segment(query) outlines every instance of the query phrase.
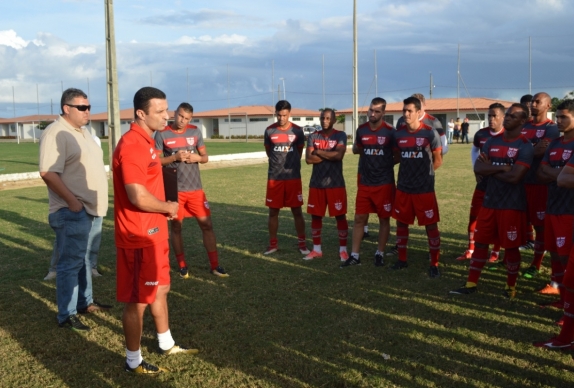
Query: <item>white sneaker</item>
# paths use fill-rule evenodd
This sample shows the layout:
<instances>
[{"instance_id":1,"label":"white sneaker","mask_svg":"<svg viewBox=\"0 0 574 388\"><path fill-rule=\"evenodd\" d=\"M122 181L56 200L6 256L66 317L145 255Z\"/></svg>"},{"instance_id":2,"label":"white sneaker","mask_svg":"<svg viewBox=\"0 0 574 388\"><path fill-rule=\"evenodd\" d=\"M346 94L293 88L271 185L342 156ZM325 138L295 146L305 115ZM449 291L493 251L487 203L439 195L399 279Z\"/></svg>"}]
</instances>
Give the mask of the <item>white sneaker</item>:
<instances>
[{"instance_id":1,"label":"white sneaker","mask_svg":"<svg viewBox=\"0 0 574 388\"><path fill-rule=\"evenodd\" d=\"M57 275L57 272L53 271L49 271L47 275L45 276L43 280L47 281L56 279Z\"/></svg>"},{"instance_id":2,"label":"white sneaker","mask_svg":"<svg viewBox=\"0 0 574 388\"><path fill-rule=\"evenodd\" d=\"M98 272L97 268L93 268L91 269L92 273L92 277L100 277L103 275Z\"/></svg>"}]
</instances>

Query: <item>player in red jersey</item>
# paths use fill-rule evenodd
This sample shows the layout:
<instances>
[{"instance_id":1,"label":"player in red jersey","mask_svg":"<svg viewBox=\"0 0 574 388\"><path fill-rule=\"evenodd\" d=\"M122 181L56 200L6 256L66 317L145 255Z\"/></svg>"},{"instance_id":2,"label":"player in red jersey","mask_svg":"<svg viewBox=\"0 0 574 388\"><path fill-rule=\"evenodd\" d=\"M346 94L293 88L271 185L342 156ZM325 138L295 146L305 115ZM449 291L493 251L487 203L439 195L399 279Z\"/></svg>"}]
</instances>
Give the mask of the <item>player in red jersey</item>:
<instances>
[{"instance_id":1,"label":"player in red jersey","mask_svg":"<svg viewBox=\"0 0 574 388\"><path fill-rule=\"evenodd\" d=\"M566 268L561 287L564 310L563 317L556 323L563 325L559 335L545 341L534 343L535 346L553 349L562 348L572 348L574 341L574 245L572 241L571 232L569 235L568 229L572 230L572 221L565 220L550 231L549 219L555 219L549 204L546 222L546 241L550 243L549 235L555 232L563 231L555 238L556 248L560 250L561 241L567 241L572 245L566 262L564 266ZM561 203L570 213L574 202L574 156L571 156L567 164L561 170L556 179L557 187L553 184L550 185L549 200L554 196L554 190L560 190L563 195L561 199L565 200ZM559 142L565 145L574 142L574 100L566 100L557 107L556 118L559 130L564 132L564 138ZM539 175L548 174L556 175L554 171L550 171L544 167ZM559 152L553 155L547 150L548 160L559 157ZM561 164L567 150L564 149L561 154L559 163ZM558 252L560 258L564 259L562 252ZM545 154L542 167L547 159ZM549 147L556 145L554 141ZM569 222L568 226L565 222Z\"/></svg>"},{"instance_id":2,"label":"player in red jersey","mask_svg":"<svg viewBox=\"0 0 574 388\"><path fill-rule=\"evenodd\" d=\"M334 129L333 126L336 120L335 113L332 109L327 108L322 111L320 118L322 130L315 132L308 137L305 160L307 164L313 165L309 188L307 211L312 217L311 229L312 227L313 250L303 260L310 260L322 257L321 239L322 222L328 206L330 216L336 219L339 241L339 254L341 261L348 261L347 245L348 225L346 217L347 209L347 197L342 168L342 161L346 151L347 138L345 133Z\"/></svg>"},{"instance_id":3,"label":"player in red jersey","mask_svg":"<svg viewBox=\"0 0 574 388\"><path fill-rule=\"evenodd\" d=\"M521 259L519 247L524 241L524 227L526 219L526 196L523 183L524 176L530 167L533 157L533 146L520 132L528 117L528 107L515 103L507 110L503 124L505 129L503 135L492 137L485 142L481 153L474 166L475 173L482 176L489 176L482 208L478 216L475 232L475 249L470 264L469 273L466 284L460 288L449 292L453 294L470 294L477 291L477 283L483 268L488 260L488 246L497 240L505 250L505 259L507 267L507 283L504 294L511 299L516 296L516 283Z\"/></svg>"},{"instance_id":4,"label":"player in red jersey","mask_svg":"<svg viewBox=\"0 0 574 388\"><path fill-rule=\"evenodd\" d=\"M390 230L390 220L395 195L394 168L395 161L393 149L395 133L395 129L384 121L386 102L383 98L377 97L372 100L367 114L369 121L361 125L357 130L353 147L353 153L360 155L359 164L359 177L355 208L352 248L351 256L342 266L360 264L360 247L365 225L368 221L369 213L376 213L379 218L379 228L378 245L374 257L376 266L383 266L384 253Z\"/></svg>"},{"instance_id":5,"label":"player in red jersey","mask_svg":"<svg viewBox=\"0 0 574 388\"><path fill-rule=\"evenodd\" d=\"M440 220L439 211L434 188L434 180L435 171L442 165L442 158L441 145L437 131L420 120L421 103L416 97L410 97L404 100L403 114L404 122L397 129L395 135L395 148L400 153L400 157L396 196L392 215L397 221L397 240L399 260L390 268L394 270L402 269L407 267L407 247L409 231L409 225L414 223L415 216L420 226L425 226L429 245L431 264L429 270L429 277L435 278L440 276L438 265L440 250L440 235L437 224Z\"/></svg>"},{"instance_id":6,"label":"player in red jersey","mask_svg":"<svg viewBox=\"0 0 574 388\"><path fill-rule=\"evenodd\" d=\"M534 252L534 257L532 262L528 269L524 272L523 276L527 278L533 278L538 274L545 253L544 242L544 221L548 191L548 186L538 181L536 174L545 151L549 143L560 136L557 127L551 120L547 118L547 113L551 106L551 97L546 93L542 92L534 95L531 104L531 111L532 119L525 124L521 133L532 142L534 149L534 159L531 168L525 177L525 184L528 206L528 220L533 226L535 231Z\"/></svg>"},{"instance_id":7,"label":"player in red jersey","mask_svg":"<svg viewBox=\"0 0 574 388\"><path fill-rule=\"evenodd\" d=\"M154 146L153 133L165 127L168 117L168 105L165 94L156 88L145 87L137 91L134 97L134 109L135 119L127 133L122 136L113 154L113 168L115 241L117 249L117 299L125 304L122 321L126 347L125 371L141 374L155 374L166 371L144 361L141 355L140 345L143 329L143 314L149 305L156 329L161 354L198 353L198 349L188 349L175 344L169 329L167 296L170 289L168 230L166 215L169 219L177 217L178 203L165 201L161 164Z\"/></svg>"},{"instance_id":8,"label":"player in red jersey","mask_svg":"<svg viewBox=\"0 0 574 388\"><path fill-rule=\"evenodd\" d=\"M174 123L155 135L155 147L164 156L160 158L163 166L177 168L178 197L179 207L178 217L171 221L171 241L179 267L180 276L185 279L189 278L188 268L185 259L182 231L184 218L195 217L198 225L202 232L203 243L208 255L210 263L210 272L219 277L225 277L229 276L219 264L215 234L213 230L210 207L202 187L199 167L199 163L203 164L208 162L208 157L201 130L190 124L193 114L193 107L188 103L181 103L174 113Z\"/></svg>"},{"instance_id":9,"label":"player in red jersey","mask_svg":"<svg viewBox=\"0 0 574 388\"><path fill-rule=\"evenodd\" d=\"M474 135L473 144L471 151L471 161L474 166L482 148L487 140L492 137L502 135L504 130L503 123L505 112L505 107L499 103L495 103L489 106L488 116L489 126L481 129ZM488 177L483 177L475 174L477 182L471 203L468 228L469 242L467 250L455 260L469 260L474 252L474 231L476 227L476 220L482 205L487 184ZM500 248L500 244L494 244L489 261L493 262L498 259Z\"/></svg>"},{"instance_id":10,"label":"player in red jersey","mask_svg":"<svg viewBox=\"0 0 574 388\"><path fill-rule=\"evenodd\" d=\"M527 227L527 240L525 244L520 247L520 250L534 250L534 231L532 223L528 222ZM520 99L520 103L526 105L530 110L533 96L530 94L525 94ZM529 115L529 120L531 120L533 116ZM495 267L490 267L493 268Z\"/></svg>"},{"instance_id":11,"label":"player in red jersey","mask_svg":"<svg viewBox=\"0 0 574 388\"><path fill-rule=\"evenodd\" d=\"M298 246L300 253L306 255L310 253L306 246L305 224L301 208L303 204L301 173L301 157L305 143L305 139L302 129L289 121L291 105L287 100L279 100L275 107L278 121L267 128L264 134L264 143L267 155L269 159L268 178L266 194L266 204L269 208L268 228L270 241L269 245L264 254L270 254L278 251L278 241L277 236L279 221L279 212L282 207L290 207L294 218L294 223L298 238Z\"/></svg>"}]
</instances>

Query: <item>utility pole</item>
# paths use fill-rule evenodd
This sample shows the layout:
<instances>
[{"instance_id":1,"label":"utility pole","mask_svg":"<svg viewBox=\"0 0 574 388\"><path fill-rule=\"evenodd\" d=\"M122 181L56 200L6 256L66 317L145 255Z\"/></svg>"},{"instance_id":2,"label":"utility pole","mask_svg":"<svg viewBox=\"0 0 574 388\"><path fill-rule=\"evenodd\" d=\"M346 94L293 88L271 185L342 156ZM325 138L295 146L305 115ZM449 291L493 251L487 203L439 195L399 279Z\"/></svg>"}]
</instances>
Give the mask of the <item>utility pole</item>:
<instances>
[{"instance_id":1,"label":"utility pole","mask_svg":"<svg viewBox=\"0 0 574 388\"><path fill-rule=\"evenodd\" d=\"M327 107L326 106L325 97L325 81L324 64L324 53L322 56L322 80L323 98L323 108Z\"/></svg>"},{"instance_id":2,"label":"utility pole","mask_svg":"<svg viewBox=\"0 0 574 388\"><path fill-rule=\"evenodd\" d=\"M353 123L352 132L352 141L354 141L356 128L358 127L358 50L357 23L356 16L357 0L354 0L353 3L353 114L352 125Z\"/></svg>"},{"instance_id":3,"label":"utility pole","mask_svg":"<svg viewBox=\"0 0 574 388\"><path fill-rule=\"evenodd\" d=\"M114 29L113 0L105 0L105 18L106 26L105 30L106 52L106 70L107 92L108 121L109 141L109 154L110 160L109 164L111 169L113 153L119 141L121 131L120 124L119 97L118 80L116 62L115 33Z\"/></svg>"},{"instance_id":4,"label":"utility pole","mask_svg":"<svg viewBox=\"0 0 574 388\"><path fill-rule=\"evenodd\" d=\"M460 42L458 45L458 50L457 69L457 118L459 118L460 117L459 106L460 90L459 92L460 82Z\"/></svg>"}]
</instances>

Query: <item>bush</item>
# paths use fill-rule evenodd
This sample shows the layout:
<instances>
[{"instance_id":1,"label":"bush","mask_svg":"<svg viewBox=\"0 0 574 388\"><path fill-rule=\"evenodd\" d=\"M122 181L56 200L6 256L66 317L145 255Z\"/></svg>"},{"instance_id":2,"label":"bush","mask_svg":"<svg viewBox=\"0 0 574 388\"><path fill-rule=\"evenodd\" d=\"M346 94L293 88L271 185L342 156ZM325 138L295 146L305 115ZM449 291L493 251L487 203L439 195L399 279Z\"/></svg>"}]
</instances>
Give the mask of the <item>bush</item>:
<instances>
[{"instance_id":1,"label":"bush","mask_svg":"<svg viewBox=\"0 0 574 388\"><path fill-rule=\"evenodd\" d=\"M225 137L223 135L213 134L211 137L211 139L224 139Z\"/></svg>"},{"instance_id":2,"label":"bush","mask_svg":"<svg viewBox=\"0 0 574 388\"><path fill-rule=\"evenodd\" d=\"M16 136L0 136L0 139L16 139Z\"/></svg>"}]
</instances>

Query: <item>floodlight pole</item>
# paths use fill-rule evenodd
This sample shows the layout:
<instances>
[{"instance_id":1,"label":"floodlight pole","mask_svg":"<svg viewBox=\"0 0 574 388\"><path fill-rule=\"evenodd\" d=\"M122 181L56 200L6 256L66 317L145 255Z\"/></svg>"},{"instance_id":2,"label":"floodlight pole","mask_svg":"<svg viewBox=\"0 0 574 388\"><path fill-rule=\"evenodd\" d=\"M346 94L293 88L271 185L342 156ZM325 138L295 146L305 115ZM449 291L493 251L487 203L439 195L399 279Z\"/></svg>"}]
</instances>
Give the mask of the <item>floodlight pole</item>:
<instances>
[{"instance_id":1,"label":"floodlight pole","mask_svg":"<svg viewBox=\"0 0 574 388\"><path fill-rule=\"evenodd\" d=\"M357 0L354 0L353 3L353 117L352 121L353 125L352 130L352 141L354 141L356 128L358 127L358 69L357 36L357 23L356 16Z\"/></svg>"},{"instance_id":2,"label":"floodlight pole","mask_svg":"<svg viewBox=\"0 0 574 388\"><path fill-rule=\"evenodd\" d=\"M108 122L110 170L111 169L113 153L118 143L121 134L120 129L121 122L120 121L119 99L118 78L117 73L115 39L113 7L113 0L105 0L105 17L106 27L105 31L106 49L106 72L107 94Z\"/></svg>"}]
</instances>

